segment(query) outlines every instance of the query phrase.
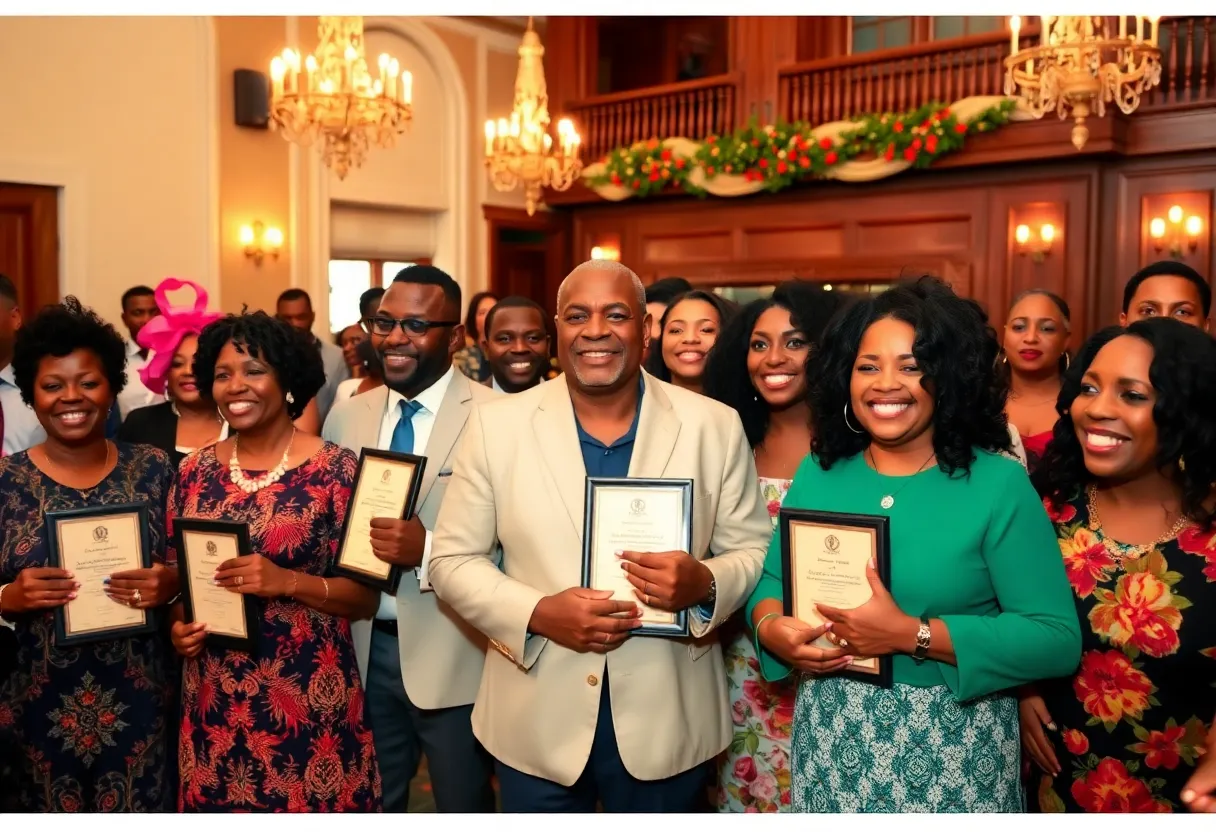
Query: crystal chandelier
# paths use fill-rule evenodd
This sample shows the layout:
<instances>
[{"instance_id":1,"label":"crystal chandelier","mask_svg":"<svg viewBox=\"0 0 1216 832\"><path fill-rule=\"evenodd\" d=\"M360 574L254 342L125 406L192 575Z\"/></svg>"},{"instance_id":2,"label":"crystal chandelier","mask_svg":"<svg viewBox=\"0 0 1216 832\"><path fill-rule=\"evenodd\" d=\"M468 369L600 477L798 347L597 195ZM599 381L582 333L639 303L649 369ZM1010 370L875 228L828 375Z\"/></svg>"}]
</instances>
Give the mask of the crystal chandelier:
<instances>
[{"instance_id":1,"label":"crystal chandelier","mask_svg":"<svg viewBox=\"0 0 1216 832\"><path fill-rule=\"evenodd\" d=\"M515 88L514 107L510 117L487 121L485 126L486 148L486 165L492 183L497 191L511 191L523 183L527 214L533 215L545 186L561 192L568 189L577 178L582 166L579 157L581 139L569 119L561 119L557 126L557 148L553 148L553 140L548 131L550 121L543 59L544 49L529 17L528 26L518 51L519 61Z\"/></svg>"},{"instance_id":2,"label":"crystal chandelier","mask_svg":"<svg viewBox=\"0 0 1216 832\"><path fill-rule=\"evenodd\" d=\"M343 180L351 168L361 165L370 146L393 147L397 134L405 131L412 117L412 76L408 71L402 72L396 59L380 54L376 79L369 73L364 51L363 17L325 16L319 18L317 52L305 58L302 81L300 53L287 48L270 65L272 85L271 118L286 139L306 147L323 138L323 161Z\"/></svg>"},{"instance_id":3,"label":"crystal chandelier","mask_svg":"<svg viewBox=\"0 0 1216 832\"><path fill-rule=\"evenodd\" d=\"M1085 120L1092 115L1104 117L1106 103L1113 101L1125 115L1132 113L1138 107L1142 93L1158 84L1161 72L1158 32L1160 17L1135 17L1133 31L1128 32L1128 16L1118 16L1118 37L1111 37L1107 31L1107 22L1102 16L1043 16L1040 43L1027 49L1019 49L1020 18L1014 15L1009 21L1012 33L1011 54L1006 60L1005 94L1020 96L1022 104L1039 118L1054 109L1061 119L1073 117L1072 143L1080 151L1090 135Z\"/></svg>"}]
</instances>

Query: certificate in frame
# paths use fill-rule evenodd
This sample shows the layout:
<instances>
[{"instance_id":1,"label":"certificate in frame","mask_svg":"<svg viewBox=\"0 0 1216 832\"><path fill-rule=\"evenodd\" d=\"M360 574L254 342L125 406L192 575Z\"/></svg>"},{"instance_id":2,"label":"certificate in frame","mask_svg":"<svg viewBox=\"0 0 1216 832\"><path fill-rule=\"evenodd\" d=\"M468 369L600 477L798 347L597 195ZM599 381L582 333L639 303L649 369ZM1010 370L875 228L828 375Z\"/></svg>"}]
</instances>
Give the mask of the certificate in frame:
<instances>
[{"instance_id":1,"label":"certificate in frame","mask_svg":"<svg viewBox=\"0 0 1216 832\"><path fill-rule=\"evenodd\" d=\"M659 479L587 477L585 491L582 587L614 591L613 599L632 601L642 608L642 626L632 631L632 635L681 638L690 636L688 611L668 612L642 605L614 554L616 550L649 551L690 551L692 544L693 514L693 481L689 479Z\"/></svg>"},{"instance_id":2,"label":"certificate in frame","mask_svg":"<svg viewBox=\"0 0 1216 832\"><path fill-rule=\"evenodd\" d=\"M186 623L193 623L201 619L208 625L206 642L221 648L256 654L261 628L262 606L255 596L236 593L214 584L213 577L218 566L226 560L253 553L247 523L193 518L178 518L174 524L180 579L180 588Z\"/></svg>"},{"instance_id":3,"label":"certificate in frame","mask_svg":"<svg viewBox=\"0 0 1216 832\"><path fill-rule=\"evenodd\" d=\"M370 519L385 517L405 520L413 516L426 463L424 456L365 448L361 452L350 500L343 525L334 572L390 594L396 594L401 574L401 567L381 561L372 551L370 540Z\"/></svg>"},{"instance_id":4,"label":"certificate in frame","mask_svg":"<svg viewBox=\"0 0 1216 832\"><path fill-rule=\"evenodd\" d=\"M874 559L879 577L885 586L890 587L890 534L889 517L803 509L783 508L779 512L785 614L817 627L825 621L814 609L820 603L843 609L856 608L873 596L865 571L869 560ZM834 673L888 689L893 685L893 656L857 657L850 668ZM837 648L826 636L816 641L816 647Z\"/></svg>"},{"instance_id":5,"label":"certificate in frame","mask_svg":"<svg viewBox=\"0 0 1216 832\"><path fill-rule=\"evenodd\" d=\"M69 570L81 585L75 600L55 609L55 642L58 647L69 647L98 641L128 638L154 633L157 623L153 609L124 607L106 595L104 579L113 573L152 567L148 503L129 503L104 505L45 513L49 566Z\"/></svg>"}]
</instances>

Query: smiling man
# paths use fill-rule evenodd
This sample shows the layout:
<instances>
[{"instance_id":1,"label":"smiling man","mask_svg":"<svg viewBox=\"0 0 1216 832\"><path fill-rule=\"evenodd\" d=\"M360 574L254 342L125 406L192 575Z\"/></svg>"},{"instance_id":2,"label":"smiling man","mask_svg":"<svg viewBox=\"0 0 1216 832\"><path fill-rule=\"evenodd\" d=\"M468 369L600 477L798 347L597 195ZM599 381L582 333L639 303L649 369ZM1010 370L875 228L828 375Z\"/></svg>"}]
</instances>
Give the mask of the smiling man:
<instances>
[{"instance_id":1,"label":"smiling man","mask_svg":"<svg viewBox=\"0 0 1216 832\"><path fill-rule=\"evenodd\" d=\"M518 393L536 386L545 378L550 363L550 340L545 324L545 310L531 299L519 296L510 296L498 302L485 317L482 349L491 368L493 388L505 393Z\"/></svg>"},{"instance_id":2,"label":"smiling man","mask_svg":"<svg viewBox=\"0 0 1216 832\"><path fill-rule=\"evenodd\" d=\"M598 800L606 812L690 812L703 801L707 766L732 738L724 666L718 639L706 637L740 606L758 579L771 528L740 419L732 408L660 381L641 371L650 325L644 289L636 273L616 262L590 261L575 268L557 291L557 353L564 375L527 391L482 404L472 414L435 529L430 576L439 597L492 640L473 714L474 732L496 760L504 812L594 812ZM638 605L581 586L585 477L691 478L696 485L692 552L622 553L621 567L641 600L665 611L689 610L692 638L632 637Z\"/></svg>"},{"instance_id":3,"label":"smiling man","mask_svg":"<svg viewBox=\"0 0 1216 832\"><path fill-rule=\"evenodd\" d=\"M382 774L385 812L405 812L408 807L408 785L425 753L437 809L441 812L494 812L491 761L473 736L470 716L484 664L485 640L429 589L426 572L434 525L450 479L453 450L475 405L501 395L468 379L452 367L452 354L464 345L460 288L448 274L431 266L411 266L398 273L367 323L371 341L381 359L385 385L336 404L324 427L323 438L357 452L366 447L416 454L426 459L415 515L409 520L372 519L372 544L376 557L403 568L396 596L383 595L374 622L353 622L352 633L374 729L375 748Z\"/></svg>"}]
</instances>

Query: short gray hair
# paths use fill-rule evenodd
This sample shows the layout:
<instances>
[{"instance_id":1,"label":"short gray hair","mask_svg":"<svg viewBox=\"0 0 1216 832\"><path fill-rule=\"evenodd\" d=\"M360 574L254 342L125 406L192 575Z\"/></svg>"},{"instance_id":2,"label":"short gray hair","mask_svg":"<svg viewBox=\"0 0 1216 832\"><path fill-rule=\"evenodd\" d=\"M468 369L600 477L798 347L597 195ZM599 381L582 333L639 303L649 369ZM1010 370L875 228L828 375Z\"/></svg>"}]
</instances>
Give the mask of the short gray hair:
<instances>
[{"instance_id":1,"label":"short gray hair","mask_svg":"<svg viewBox=\"0 0 1216 832\"><path fill-rule=\"evenodd\" d=\"M618 261L593 259L584 262L575 267L562 282L557 291L556 305L559 315L562 307L562 297L567 283L573 278L581 274L591 272L601 272L613 275L629 277L637 294L639 309L644 311L646 307L645 287L638 275L631 269Z\"/></svg>"}]
</instances>

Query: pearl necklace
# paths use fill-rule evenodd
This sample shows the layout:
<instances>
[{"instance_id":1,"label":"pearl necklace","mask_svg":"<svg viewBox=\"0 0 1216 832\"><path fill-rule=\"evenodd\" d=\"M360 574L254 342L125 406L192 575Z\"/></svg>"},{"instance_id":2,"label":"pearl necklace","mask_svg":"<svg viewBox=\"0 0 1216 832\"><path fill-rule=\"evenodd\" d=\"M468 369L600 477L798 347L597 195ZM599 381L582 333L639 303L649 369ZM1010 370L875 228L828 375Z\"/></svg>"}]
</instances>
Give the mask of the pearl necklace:
<instances>
[{"instance_id":1,"label":"pearl necklace","mask_svg":"<svg viewBox=\"0 0 1216 832\"><path fill-rule=\"evenodd\" d=\"M234 439L233 448L229 464L230 479L233 484L247 494L253 494L279 481L286 472L288 460L297 430L293 427L293 432L281 459L275 467L258 477L250 478L243 471L240 466L238 457L239 435Z\"/></svg>"}]
</instances>

